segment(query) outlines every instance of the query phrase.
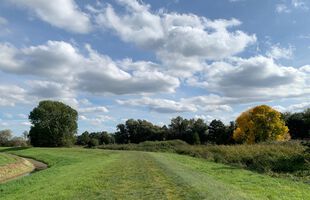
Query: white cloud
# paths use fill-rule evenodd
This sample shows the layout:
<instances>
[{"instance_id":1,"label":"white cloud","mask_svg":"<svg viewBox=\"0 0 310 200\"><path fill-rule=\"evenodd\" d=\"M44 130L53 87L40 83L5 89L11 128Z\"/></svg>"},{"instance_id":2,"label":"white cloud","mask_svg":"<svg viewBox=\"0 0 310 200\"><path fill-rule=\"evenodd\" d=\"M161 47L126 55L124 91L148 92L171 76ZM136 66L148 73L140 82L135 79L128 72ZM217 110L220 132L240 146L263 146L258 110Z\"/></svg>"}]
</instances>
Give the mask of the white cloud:
<instances>
[{"instance_id":1,"label":"white cloud","mask_svg":"<svg viewBox=\"0 0 310 200\"><path fill-rule=\"evenodd\" d=\"M27 127L31 126L31 123L29 122L21 122L20 124L23 126L29 126Z\"/></svg>"},{"instance_id":2,"label":"white cloud","mask_svg":"<svg viewBox=\"0 0 310 200\"><path fill-rule=\"evenodd\" d=\"M292 0L291 3L293 6L293 7L298 8L299 8L307 10L309 9L305 1L303 0Z\"/></svg>"},{"instance_id":3,"label":"white cloud","mask_svg":"<svg viewBox=\"0 0 310 200\"><path fill-rule=\"evenodd\" d=\"M76 96L75 95L71 89L66 86L60 83L53 82L49 81L45 81L33 80L34 81L29 81L27 82L31 89L29 91L29 95L30 95L41 98L41 99L62 98L73 98Z\"/></svg>"},{"instance_id":4,"label":"white cloud","mask_svg":"<svg viewBox=\"0 0 310 200\"><path fill-rule=\"evenodd\" d=\"M0 87L0 106L15 106L16 103L25 102L26 90L18 86L13 85L9 85L1 84Z\"/></svg>"},{"instance_id":5,"label":"white cloud","mask_svg":"<svg viewBox=\"0 0 310 200\"><path fill-rule=\"evenodd\" d=\"M210 115L195 115L194 118L197 119L202 119L208 123L209 123L216 118Z\"/></svg>"},{"instance_id":6,"label":"white cloud","mask_svg":"<svg viewBox=\"0 0 310 200\"><path fill-rule=\"evenodd\" d=\"M225 104L225 102L215 98L220 98L219 96L213 95L208 96L202 96L187 98L183 98L178 101L166 99L154 98L144 97L140 99L118 100L116 101L122 105L137 106L148 107L151 111L155 111L161 113L170 113L193 112L197 112L198 110L206 112L225 111L229 112L233 110L231 107ZM207 101L207 99L208 99L214 102Z\"/></svg>"},{"instance_id":7,"label":"white cloud","mask_svg":"<svg viewBox=\"0 0 310 200\"><path fill-rule=\"evenodd\" d=\"M28 116L22 113L16 115L18 116L18 117L23 119L27 119L28 117Z\"/></svg>"},{"instance_id":8,"label":"white cloud","mask_svg":"<svg viewBox=\"0 0 310 200\"><path fill-rule=\"evenodd\" d=\"M113 118L109 116L103 115L97 115L96 117L90 118L87 117L82 115L81 117L80 115L80 119L89 123L92 125L96 126L100 126L101 125L105 122L109 120L113 120Z\"/></svg>"},{"instance_id":9,"label":"white cloud","mask_svg":"<svg viewBox=\"0 0 310 200\"><path fill-rule=\"evenodd\" d=\"M72 76L71 75L73 66L78 66L83 61L83 57L79 53L77 49L70 44L62 41L48 41L45 45L32 46L18 49L8 43L0 43L0 69L5 72L13 73L18 74L27 74L47 77L53 80L65 79L72 80Z\"/></svg>"},{"instance_id":10,"label":"white cloud","mask_svg":"<svg viewBox=\"0 0 310 200\"><path fill-rule=\"evenodd\" d=\"M195 86L202 86L208 90L226 97L235 98L248 101L269 100L285 97L304 96L310 94L310 90L308 86L310 77L310 73L307 71L308 67L305 66L298 69L291 67L287 67L279 65L271 58L261 56L257 56L246 59L236 58L232 58L226 61L216 62L210 64L204 73L204 78L200 78L205 83L201 85L196 77L196 82L189 82L189 84L194 83Z\"/></svg>"},{"instance_id":11,"label":"white cloud","mask_svg":"<svg viewBox=\"0 0 310 200\"><path fill-rule=\"evenodd\" d=\"M103 112L104 113L108 112L108 109L106 107L102 106L99 106L95 107L91 107L79 108L78 111L82 113L99 113Z\"/></svg>"},{"instance_id":12,"label":"white cloud","mask_svg":"<svg viewBox=\"0 0 310 200\"><path fill-rule=\"evenodd\" d=\"M181 75L178 71L186 71L191 73L202 69L204 60L222 59L241 52L249 45L256 41L255 35L249 35L244 32L239 30L235 31L230 31L227 29L240 25L240 21L236 19L226 20L224 19L212 20L192 14L183 14L163 12L159 12L155 13L150 10L150 5L137 2L139 1L118 0L119 4L125 7L127 13L123 14L117 13L111 5L107 5L106 7L96 18L97 23L105 29L112 30L125 42L131 42L142 48L149 49L155 52L158 58L163 64L167 68ZM189 76L186 73L184 75Z\"/></svg>"},{"instance_id":13,"label":"white cloud","mask_svg":"<svg viewBox=\"0 0 310 200\"><path fill-rule=\"evenodd\" d=\"M282 58L287 59L291 59L293 56L294 48L291 46L290 46L287 48L283 48L278 45L273 45L275 46L272 46L270 50L267 52L267 56L272 58L275 59L280 59Z\"/></svg>"},{"instance_id":14,"label":"white cloud","mask_svg":"<svg viewBox=\"0 0 310 200\"><path fill-rule=\"evenodd\" d=\"M187 112L196 112L197 110L196 106L192 105L187 105L180 102L177 102L173 100L163 99L157 99L146 97L144 97L140 99L118 100L117 101L118 103L122 105L139 106L145 106L149 108L151 110L162 113L168 113Z\"/></svg>"},{"instance_id":15,"label":"white cloud","mask_svg":"<svg viewBox=\"0 0 310 200\"><path fill-rule=\"evenodd\" d=\"M290 0L292 1L288 4L281 3L276 5L276 12L279 13L289 13L293 11L291 10L298 9L309 10L309 8L306 2L307 1L301 0Z\"/></svg>"},{"instance_id":16,"label":"white cloud","mask_svg":"<svg viewBox=\"0 0 310 200\"><path fill-rule=\"evenodd\" d=\"M292 11L286 6L288 5L282 4L277 4L276 7L276 12L279 13L289 13Z\"/></svg>"},{"instance_id":17,"label":"white cloud","mask_svg":"<svg viewBox=\"0 0 310 200\"><path fill-rule=\"evenodd\" d=\"M56 27L64 29L68 31L79 33L86 33L90 32L91 28L91 24L90 17L86 13L82 12L74 0L55 0L51 1L33 0L6 0L23 8L26 8L36 15L40 19Z\"/></svg>"},{"instance_id":18,"label":"white cloud","mask_svg":"<svg viewBox=\"0 0 310 200\"><path fill-rule=\"evenodd\" d=\"M306 110L308 108L310 108L310 102L303 102L295 104L294 104L287 106L283 107L285 106L278 105L273 107L275 109L281 112L300 112Z\"/></svg>"},{"instance_id":19,"label":"white cloud","mask_svg":"<svg viewBox=\"0 0 310 200\"><path fill-rule=\"evenodd\" d=\"M109 56L103 55L95 51L88 45L86 48L88 55L86 56L82 55L77 48L68 43L61 41L48 41L46 44L18 49L7 43L0 43L0 71L22 75L34 75L41 78L45 78L50 82L36 82L36 85L39 85L43 93L46 97L52 92L61 92L57 89L65 89L64 93L70 93L70 90L76 90L83 91L95 94L133 94L146 93L169 92L174 92L179 85L179 79L161 72L151 66L139 69L139 68L126 71L121 68L127 65L142 65L146 66L151 63L143 61L132 62L127 59L117 61L113 61ZM51 91L45 93L43 89L48 87ZM50 83L52 81L57 83Z\"/></svg>"}]
</instances>

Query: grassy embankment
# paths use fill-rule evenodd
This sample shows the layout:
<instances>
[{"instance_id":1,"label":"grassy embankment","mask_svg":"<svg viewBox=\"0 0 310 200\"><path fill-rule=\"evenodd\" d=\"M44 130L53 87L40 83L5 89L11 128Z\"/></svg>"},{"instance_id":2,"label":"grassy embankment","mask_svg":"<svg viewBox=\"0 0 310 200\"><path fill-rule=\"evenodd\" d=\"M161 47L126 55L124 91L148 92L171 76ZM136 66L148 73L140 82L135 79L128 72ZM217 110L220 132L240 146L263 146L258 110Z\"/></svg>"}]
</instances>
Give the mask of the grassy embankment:
<instances>
[{"instance_id":1,"label":"grassy embankment","mask_svg":"<svg viewBox=\"0 0 310 200\"><path fill-rule=\"evenodd\" d=\"M193 156L206 159L210 161L227 164L236 167L243 168L260 172L267 173L274 176L283 176L305 181L310 183L310 155L309 148L299 142L292 142L264 144L246 145L189 145L182 141L178 140L173 141L153 142L145 142L138 144L110 145L106 145L99 147L104 149L123 150L132 150L158 152L169 152Z\"/></svg>"},{"instance_id":2,"label":"grassy embankment","mask_svg":"<svg viewBox=\"0 0 310 200\"><path fill-rule=\"evenodd\" d=\"M0 166L6 165L12 163L13 163L17 160L15 158L9 155L8 155L1 153L0 154Z\"/></svg>"},{"instance_id":3,"label":"grassy embankment","mask_svg":"<svg viewBox=\"0 0 310 200\"><path fill-rule=\"evenodd\" d=\"M4 182L15 177L22 176L20 175L26 174L30 172L34 169L34 166L28 161L22 158L19 158L15 156L6 154L0 153L0 183Z\"/></svg>"},{"instance_id":4,"label":"grassy embankment","mask_svg":"<svg viewBox=\"0 0 310 200\"><path fill-rule=\"evenodd\" d=\"M8 152L23 156L31 157L49 163L49 168L26 177L0 185L0 192L1 200L10 199L99 199L290 199L310 199L310 185L301 182L267 176L246 170L208 161L204 159L168 153L163 153L132 151L112 151L96 149L60 148L31 148L19 150L9 149Z\"/></svg>"}]
</instances>

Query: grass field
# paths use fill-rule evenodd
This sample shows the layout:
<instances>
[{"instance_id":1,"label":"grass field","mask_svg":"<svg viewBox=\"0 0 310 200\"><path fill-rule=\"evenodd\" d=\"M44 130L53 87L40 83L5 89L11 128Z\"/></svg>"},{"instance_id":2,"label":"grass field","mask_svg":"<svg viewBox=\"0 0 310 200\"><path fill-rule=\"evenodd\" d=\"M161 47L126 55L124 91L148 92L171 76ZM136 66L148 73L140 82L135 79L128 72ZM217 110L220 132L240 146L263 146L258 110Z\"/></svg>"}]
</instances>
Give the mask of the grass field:
<instances>
[{"instance_id":1,"label":"grass field","mask_svg":"<svg viewBox=\"0 0 310 200\"><path fill-rule=\"evenodd\" d=\"M310 185L281 178L275 178L241 169L234 168L226 165L212 162L206 160L177 154L133 151L112 151L96 149L61 148L31 148L27 149L6 151L18 155L30 157L49 163L49 168L26 177L8 182L0 185L0 200L11 199L131 199L251 199L310 199Z\"/></svg>"},{"instance_id":2,"label":"grass field","mask_svg":"<svg viewBox=\"0 0 310 200\"><path fill-rule=\"evenodd\" d=\"M7 154L0 153L0 166L2 166L7 164L14 163L16 160L14 157L6 155Z\"/></svg>"}]
</instances>

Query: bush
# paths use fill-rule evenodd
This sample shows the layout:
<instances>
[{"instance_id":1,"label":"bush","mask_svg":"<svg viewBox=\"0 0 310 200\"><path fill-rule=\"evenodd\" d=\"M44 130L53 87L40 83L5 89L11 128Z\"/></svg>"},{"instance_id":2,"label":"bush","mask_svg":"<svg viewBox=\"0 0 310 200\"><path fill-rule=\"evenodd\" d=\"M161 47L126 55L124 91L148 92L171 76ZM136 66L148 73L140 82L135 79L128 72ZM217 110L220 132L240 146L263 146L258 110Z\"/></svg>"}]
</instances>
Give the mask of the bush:
<instances>
[{"instance_id":1,"label":"bush","mask_svg":"<svg viewBox=\"0 0 310 200\"><path fill-rule=\"evenodd\" d=\"M87 146L88 148L92 148L98 146L99 144L99 143L98 139L95 138L91 138L88 143Z\"/></svg>"}]
</instances>

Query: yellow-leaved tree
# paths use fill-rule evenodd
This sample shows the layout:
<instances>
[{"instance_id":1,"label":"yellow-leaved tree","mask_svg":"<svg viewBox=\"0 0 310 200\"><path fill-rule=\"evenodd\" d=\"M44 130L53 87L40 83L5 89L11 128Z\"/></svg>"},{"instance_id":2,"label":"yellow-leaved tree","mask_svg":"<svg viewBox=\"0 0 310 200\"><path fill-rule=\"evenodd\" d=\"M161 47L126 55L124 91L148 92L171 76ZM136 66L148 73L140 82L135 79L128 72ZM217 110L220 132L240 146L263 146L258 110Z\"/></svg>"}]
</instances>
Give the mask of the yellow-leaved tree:
<instances>
[{"instance_id":1,"label":"yellow-leaved tree","mask_svg":"<svg viewBox=\"0 0 310 200\"><path fill-rule=\"evenodd\" d=\"M279 141L285 141L290 139L289 131L287 126L285 126L285 122L281 119L281 114L274 109L266 105L261 105L250 109L242 113L236 120L237 126L233 134L233 137L236 142L243 143L251 144L263 141L270 141L274 140Z\"/></svg>"}]
</instances>

